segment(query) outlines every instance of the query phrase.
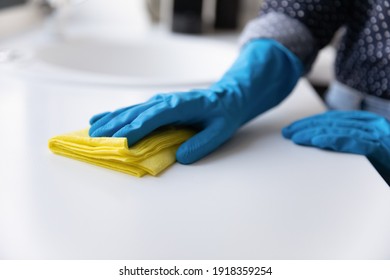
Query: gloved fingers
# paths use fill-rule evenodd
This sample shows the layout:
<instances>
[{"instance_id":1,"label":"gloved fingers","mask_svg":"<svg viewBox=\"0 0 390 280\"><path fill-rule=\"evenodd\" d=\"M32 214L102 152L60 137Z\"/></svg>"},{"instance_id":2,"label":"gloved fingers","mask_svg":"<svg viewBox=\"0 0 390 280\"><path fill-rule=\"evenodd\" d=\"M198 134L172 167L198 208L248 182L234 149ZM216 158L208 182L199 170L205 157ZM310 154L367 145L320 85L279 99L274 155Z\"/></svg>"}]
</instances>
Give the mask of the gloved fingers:
<instances>
[{"instance_id":1,"label":"gloved fingers","mask_svg":"<svg viewBox=\"0 0 390 280\"><path fill-rule=\"evenodd\" d=\"M342 110L331 110L321 115L327 116L333 118L344 119L355 120L360 121L358 120L365 121L372 121L378 119L379 116L376 114L371 112L358 110L350 110L346 111Z\"/></svg>"},{"instance_id":2,"label":"gloved fingers","mask_svg":"<svg viewBox=\"0 0 390 280\"><path fill-rule=\"evenodd\" d=\"M120 109L108 114L104 116L93 124L90 128L89 135L93 137L110 137L116 132L120 129L127 124L131 123L135 118L143 112L155 105L155 104L159 102L147 102Z\"/></svg>"},{"instance_id":3,"label":"gloved fingers","mask_svg":"<svg viewBox=\"0 0 390 280\"><path fill-rule=\"evenodd\" d=\"M176 153L176 157L177 161L183 164L190 164L201 159L215 150L228 140L233 135L234 131L227 129L226 121L223 119L217 119L212 122L203 130L198 133L182 144L179 148Z\"/></svg>"},{"instance_id":4,"label":"gloved fingers","mask_svg":"<svg viewBox=\"0 0 390 280\"><path fill-rule=\"evenodd\" d=\"M346 111L336 110L332 110L324 113L313 115L302 119L298 121L295 123L313 121L324 121L326 120L330 122L335 121L347 120L350 121L366 121L366 122L370 121L377 120L379 116L373 113L365 111Z\"/></svg>"},{"instance_id":5,"label":"gloved fingers","mask_svg":"<svg viewBox=\"0 0 390 280\"><path fill-rule=\"evenodd\" d=\"M364 131L351 129L341 128L332 128L320 127L318 128L311 128L296 132L290 138L293 142L297 144L304 145L313 146L313 141L316 137L325 136L331 136L334 138L338 137L341 138L350 138L361 139L361 140L374 142L375 140L370 133Z\"/></svg>"},{"instance_id":6,"label":"gloved fingers","mask_svg":"<svg viewBox=\"0 0 390 280\"><path fill-rule=\"evenodd\" d=\"M323 113L319 115L315 115L300 119L300 120L295 121L282 129L282 135L286 138L291 138L293 134L294 134L299 131L305 129L312 127L316 127L323 122L325 118Z\"/></svg>"},{"instance_id":7,"label":"gloved fingers","mask_svg":"<svg viewBox=\"0 0 390 280\"><path fill-rule=\"evenodd\" d=\"M90 125L92 125L100 119L104 117L105 116L111 112L102 112L104 113L100 113L93 116L89 121Z\"/></svg>"},{"instance_id":8,"label":"gloved fingers","mask_svg":"<svg viewBox=\"0 0 390 280\"><path fill-rule=\"evenodd\" d=\"M325 149L329 149L335 151L349 153L365 155L369 155L373 153L379 146L379 142L349 136L331 135L321 135L313 138L312 141L312 145L319 148Z\"/></svg>"},{"instance_id":9,"label":"gloved fingers","mask_svg":"<svg viewBox=\"0 0 390 280\"><path fill-rule=\"evenodd\" d=\"M343 129L358 130L369 133L374 134L376 133L374 128L368 123L361 121L356 121L341 119L331 119L315 117L299 120L282 129L283 136L287 138L291 138L295 134L301 131L308 129L322 128L331 129Z\"/></svg>"},{"instance_id":10,"label":"gloved fingers","mask_svg":"<svg viewBox=\"0 0 390 280\"><path fill-rule=\"evenodd\" d=\"M153 131L160 127L171 124L177 124L185 122L187 117L187 112L183 112L179 107L172 107L165 102L161 102L138 115L132 122L125 125L116 131L112 136L115 137L124 137L128 138L128 145L131 146L132 145Z\"/></svg>"},{"instance_id":11,"label":"gloved fingers","mask_svg":"<svg viewBox=\"0 0 390 280\"><path fill-rule=\"evenodd\" d=\"M106 124L118 115L127 110L135 106L137 105L135 105L133 106L127 107L116 110L114 112L110 112L107 114L106 114L97 120L94 121L93 124L91 122L91 126L89 130L89 135L93 137L98 136L105 136L103 135L94 135L94 132Z\"/></svg>"}]
</instances>

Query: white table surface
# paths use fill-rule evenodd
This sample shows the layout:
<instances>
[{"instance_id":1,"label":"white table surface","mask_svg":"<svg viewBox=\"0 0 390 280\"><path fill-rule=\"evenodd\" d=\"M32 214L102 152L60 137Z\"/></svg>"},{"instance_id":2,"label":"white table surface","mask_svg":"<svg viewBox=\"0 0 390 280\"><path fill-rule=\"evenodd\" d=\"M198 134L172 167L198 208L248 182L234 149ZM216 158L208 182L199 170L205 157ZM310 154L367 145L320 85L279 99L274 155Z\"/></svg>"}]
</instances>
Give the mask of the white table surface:
<instances>
[{"instance_id":1,"label":"white table surface","mask_svg":"<svg viewBox=\"0 0 390 280\"><path fill-rule=\"evenodd\" d=\"M27 81L4 76L0 81L1 154L0 159L0 259L386 259L390 258L390 189L364 157L330 152L297 146L281 137L280 129L292 121L324 110L323 106L307 82L303 80L284 103L241 129L233 139L219 150L205 159L188 166L176 164L158 177L147 176L141 179L52 154L47 147L47 140L54 135L86 127L92 114L143 101L154 93L157 89L83 86Z\"/></svg>"}]
</instances>

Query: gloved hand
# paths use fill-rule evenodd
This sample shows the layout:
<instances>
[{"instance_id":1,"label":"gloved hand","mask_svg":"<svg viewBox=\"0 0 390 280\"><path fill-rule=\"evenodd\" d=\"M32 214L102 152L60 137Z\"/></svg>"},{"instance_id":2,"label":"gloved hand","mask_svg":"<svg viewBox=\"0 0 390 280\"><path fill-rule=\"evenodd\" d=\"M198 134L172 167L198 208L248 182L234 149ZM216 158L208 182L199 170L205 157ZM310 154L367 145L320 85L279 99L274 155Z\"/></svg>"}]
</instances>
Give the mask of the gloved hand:
<instances>
[{"instance_id":1,"label":"gloved hand","mask_svg":"<svg viewBox=\"0 0 390 280\"><path fill-rule=\"evenodd\" d=\"M127 137L130 146L157 128L167 125L180 125L193 126L200 131L180 146L177 152L176 157L179 162L184 164L193 163L216 149L230 138L241 125L282 101L292 90L304 70L299 59L287 49L275 41L266 39L262 39L249 42L243 47L237 60L220 80L207 89L193 90L186 92L163 94L159 94L144 103L117 110L113 112L100 114L91 119L90 136L95 137L103 136L108 137Z\"/></svg>"},{"instance_id":2,"label":"gloved hand","mask_svg":"<svg viewBox=\"0 0 390 280\"><path fill-rule=\"evenodd\" d=\"M297 121L286 127L282 131L283 136L291 140L296 144L316 147L335 151L365 155L372 161L374 165L380 169L386 176L390 174L390 124L385 118L369 112L363 111L330 111L325 113L313 116Z\"/></svg>"}]
</instances>

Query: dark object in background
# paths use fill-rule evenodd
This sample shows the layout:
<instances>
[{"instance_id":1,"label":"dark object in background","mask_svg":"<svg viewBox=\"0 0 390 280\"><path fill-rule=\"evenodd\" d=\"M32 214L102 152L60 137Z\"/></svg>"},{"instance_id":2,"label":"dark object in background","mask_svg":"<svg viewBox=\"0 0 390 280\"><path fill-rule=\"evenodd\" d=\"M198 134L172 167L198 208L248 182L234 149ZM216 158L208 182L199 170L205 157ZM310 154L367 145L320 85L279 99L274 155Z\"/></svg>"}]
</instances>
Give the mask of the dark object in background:
<instances>
[{"instance_id":1,"label":"dark object in background","mask_svg":"<svg viewBox=\"0 0 390 280\"><path fill-rule=\"evenodd\" d=\"M328 88L328 86L323 85L319 85L315 84L312 82L310 82L310 83L315 90L316 92L323 101L325 98L325 93L327 92Z\"/></svg>"},{"instance_id":2,"label":"dark object in background","mask_svg":"<svg viewBox=\"0 0 390 280\"><path fill-rule=\"evenodd\" d=\"M29 0L0 0L0 9L9 7L22 4L24 4Z\"/></svg>"},{"instance_id":3,"label":"dark object in background","mask_svg":"<svg viewBox=\"0 0 390 280\"><path fill-rule=\"evenodd\" d=\"M174 0L173 7L172 30L174 32L182 33L199 34L202 32L202 12L203 0Z\"/></svg>"},{"instance_id":4,"label":"dark object in background","mask_svg":"<svg viewBox=\"0 0 390 280\"><path fill-rule=\"evenodd\" d=\"M214 27L217 29L235 29L239 26L238 25L239 3L239 0L217 0L216 6L215 17Z\"/></svg>"}]
</instances>

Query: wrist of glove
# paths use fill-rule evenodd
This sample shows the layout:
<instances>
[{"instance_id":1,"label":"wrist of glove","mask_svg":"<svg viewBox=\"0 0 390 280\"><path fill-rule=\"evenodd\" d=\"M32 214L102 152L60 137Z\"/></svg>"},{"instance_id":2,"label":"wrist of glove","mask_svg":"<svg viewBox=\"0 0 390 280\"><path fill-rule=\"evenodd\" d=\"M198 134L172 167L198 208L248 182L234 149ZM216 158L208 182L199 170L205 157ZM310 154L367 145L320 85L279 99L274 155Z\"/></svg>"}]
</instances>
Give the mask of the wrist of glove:
<instances>
[{"instance_id":1,"label":"wrist of glove","mask_svg":"<svg viewBox=\"0 0 390 280\"><path fill-rule=\"evenodd\" d=\"M291 140L296 144L314 147L341 152L365 155L373 162L381 166L381 171L390 174L390 123L385 118L369 112L363 111L330 111L323 114L313 116L297 121L286 127L282 131L283 136Z\"/></svg>"},{"instance_id":2,"label":"wrist of glove","mask_svg":"<svg viewBox=\"0 0 390 280\"><path fill-rule=\"evenodd\" d=\"M177 160L184 164L195 162L215 150L230 138L241 125L270 108L276 105L290 93L303 71L301 63L293 54L278 43L271 40L258 40L249 43L244 47L234 64L219 81L207 89L195 90L177 93L159 94L144 103L135 105L112 112L100 114L91 119L90 137L127 137L129 146L136 142L159 127L167 125L188 125L196 128L200 131L180 146L176 154Z\"/></svg>"}]
</instances>

